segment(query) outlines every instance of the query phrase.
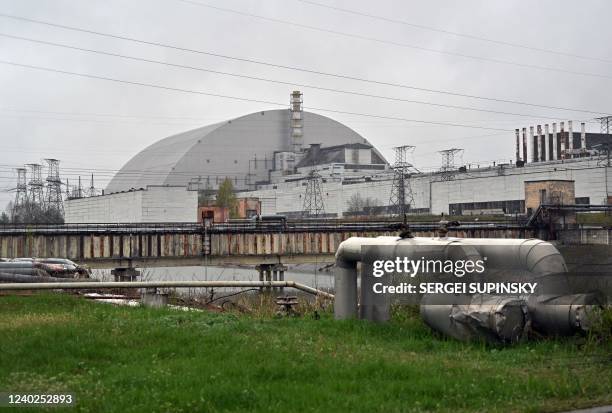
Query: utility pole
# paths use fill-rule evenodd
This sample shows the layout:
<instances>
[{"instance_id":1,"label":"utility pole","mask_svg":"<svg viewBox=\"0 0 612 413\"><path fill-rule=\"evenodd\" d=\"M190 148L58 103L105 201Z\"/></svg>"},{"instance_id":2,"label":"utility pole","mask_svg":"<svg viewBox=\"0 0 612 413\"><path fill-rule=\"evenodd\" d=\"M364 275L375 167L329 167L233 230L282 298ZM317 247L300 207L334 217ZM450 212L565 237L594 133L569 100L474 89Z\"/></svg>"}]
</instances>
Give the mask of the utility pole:
<instances>
[{"instance_id":1,"label":"utility pole","mask_svg":"<svg viewBox=\"0 0 612 413\"><path fill-rule=\"evenodd\" d=\"M393 181L389 203L392 208L393 214L402 217L403 221L406 222L406 216L414 202L414 198L410 181L410 169L413 165L407 162L407 154L414 151L415 146L407 145L394 147L395 155L395 162L392 167L393 171Z\"/></svg>"},{"instance_id":2,"label":"utility pole","mask_svg":"<svg viewBox=\"0 0 612 413\"><path fill-rule=\"evenodd\" d=\"M324 203L321 188L321 177L314 167L313 167L308 176L304 195L304 199L302 211L302 215L305 217L312 216L317 216L325 214Z\"/></svg>"},{"instance_id":3,"label":"utility pole","mask_svg":"<svg viewBox=\"0 0 612 413\"><path fill-rule=\"evenodd\" d=\"M48 172L46 180L46 187L45 206L47 210L57 210L62 216L64 211L63 206L63 201L61 187L62 183L60 178L59 169L59 160L55 159L44 159L47 163Z\"/></svg>"},{"instance_id":4,"label":"utility pole","mask_svg":"<svg viewBox=\"0 0 612 413\"><path fill-rule=\"evenodd\" d=\"M440 170L441 174L441 181L449 181L454 179L456 170L455 163L455 156L463 151L463 149L457 148L452 148L444 150L438 151L442 156L442 165Z\"/></svg>"}]
</instances>

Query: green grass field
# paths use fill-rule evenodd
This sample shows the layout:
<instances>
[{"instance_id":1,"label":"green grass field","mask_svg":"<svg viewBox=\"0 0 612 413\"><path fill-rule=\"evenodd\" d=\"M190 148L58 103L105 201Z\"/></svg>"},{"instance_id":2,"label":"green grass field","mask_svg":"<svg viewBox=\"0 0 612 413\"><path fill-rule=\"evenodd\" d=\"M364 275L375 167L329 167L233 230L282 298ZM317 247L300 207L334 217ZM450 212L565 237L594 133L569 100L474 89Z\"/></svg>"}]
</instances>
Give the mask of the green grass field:
<instances>
[{"instance_id":1,"label":"green grass field","mask_svg":"<svg viewBox=\"0 0 612 413\"><path fill-rule=\"evenodd\" d=\"M0 391L43 392L73 392L77 398L76 407L50 411L109 412L195 412L240 411L298 412L517 411L554 411L612 403L612 363L610 343L595 343L585 338L534 341L506 348L498 348L479 343L463 343L438 337L421 322L416 314L397 312L392 322L382 326L360 321L337 322L327 313L318 320L309 315L291 320L218 313L117 307L64 295L47 294L27 297L0 297ZM25 412L29 409L15 408L14 412Z\"/></svg>"}]
</instances>

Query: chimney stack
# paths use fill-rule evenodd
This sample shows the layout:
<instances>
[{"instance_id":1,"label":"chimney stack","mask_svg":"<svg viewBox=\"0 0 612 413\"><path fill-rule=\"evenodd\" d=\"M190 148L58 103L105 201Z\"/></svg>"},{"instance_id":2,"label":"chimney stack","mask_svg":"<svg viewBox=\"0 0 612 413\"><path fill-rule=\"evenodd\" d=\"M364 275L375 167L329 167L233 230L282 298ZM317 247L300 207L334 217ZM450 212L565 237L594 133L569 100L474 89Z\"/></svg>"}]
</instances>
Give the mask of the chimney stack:
<instances>
[{"instance_id":1,"label":"chimney stack","mask_svg":"<svg viewBox=\"0 0 612 413\"><path fill-rule=\"evenodd\" d=\"M547 160L551 160L554 159L552 154L551 141L549 133L549 125L545 123L544 130L545 137L544 140L544 144L546 148L545 153L546 151L547 157L546 155Z\"/></svg>"},{"instance_id":2,"label":"chimney stack","mask_svg":"<svg viewBox=\"0 0 612 413\"><path fill-rule=\"evenodd\" d=\"M516 141L516 158L515 158L517 162L521 160L520 155L520 133L519 129L515 129Z\"/></svg>"},{"instance_id":3,"label":"chimney stack","mask_svg":"<svg viewBox=\"0 0 612 413\"><path fill-rule=\"evenodd\" d=\"M585 126L585 122L581 122L581 133L580 148L582 152L585 152L587 148L586 145L586 137Z\"/></svg>"},{"instance_id":4,"label":"chimney stack","mask_svg":"<svg viewBox=\"0 0 612 413\"><path fill-rule=\"evenodd\" d=\"M541 161L543 160L542 151L542 142L541 137L542 133L542 129L541 125L537 125L537 134L535 138L537 142L536 146L537 150L536 161Z\"/></svg>"},{"instance_id":5,"label":"chimney stack","mask_svg":"<svg viewBox=\"0 0 612 413\"><path fill-rule=\"evenodd\" d=\"M573 123L570 119L568 122L568 145L569 153L570 153L568 157L571 158L573 157L574 142L573 137Z\"/></svg>"},{"instance_id":6,"label":"chimney stack","mask_svg":"<svg viewBox=\"0 0 612 413\"><path fill-rule=\"evenodd\" d=\"M528 162L527 155L527 141L526 128L524 127L522 128L523 148L523 156L522 160L523 160L525 164Z\"/></svg>"},{"instance_id":7,"label":"chimney stack","mask_svg":"<svg viewBox=\"0 0 612 413\"><path fill-rule=\"evenodd\" d=\"M537 162L538 158L537 147L537 140L535 137L534 130L534 126L530 126L529 129L529 139L532 145L532 162Z\"/></svg>"},{"instance_id":8,"label":"chimney stack","mask_svg":"<svg viewBox=\"0 0 612 413\"><path fill-rule=\"evenodd\" d=\"M560 122L560 131L559 135L561 143L561 148L560 159L565 159L566 142L565 133L565 124L564 122Z\"/></svg>"},{"instance_id":9,"label":"chimney stack","mask_svg":"<svg viewBox=\"0 0 612 413\"><path fill-rule=\"evenodd\" d=\"M294 153L298 153L302 151L303 145L303 111L302 106L303 100L301 91L292 91L290 98L290 118L291 140L292 149Z\"/></svg>"},{"instance_id":10,"label":"chimney stack","mask_svg":"<svg viewBox=\"0 0 612 413\"><path fill-rule=\"evenodd\" d=\"M557 125L556 123L552 123L553 153L553 159L558 161L559 157L559 142L557 134Z\"/></svg>"}]
</instances>

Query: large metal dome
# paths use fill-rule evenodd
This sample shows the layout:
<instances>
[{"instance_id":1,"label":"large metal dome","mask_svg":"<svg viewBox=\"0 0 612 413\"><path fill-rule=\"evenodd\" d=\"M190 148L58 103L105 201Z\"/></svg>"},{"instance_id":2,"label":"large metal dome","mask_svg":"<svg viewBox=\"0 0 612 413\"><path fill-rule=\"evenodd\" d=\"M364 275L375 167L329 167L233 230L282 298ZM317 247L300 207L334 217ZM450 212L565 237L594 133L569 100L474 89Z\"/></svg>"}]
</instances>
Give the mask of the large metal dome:
<instances>
[{"instance_id":1,"label":"large metal dome","mask_svg":"<svg viewBox=\"0 0 612 413\"><path fill-rule=\"evenodd\" d=\"M273 153L277 151L292 151L290 139L290 110L271 110L254 113L235 119L206 126L169 137L156 142L136 155L122 167L107 186L106 192L110 193L142 188L151 185L188 185L194 181L207 182L213 188L226 177L233 179L238 189L249 189L248 183L265 175L272 166ZM309 112L303 112L304 132L303 143L305 147L313 143L320 143L323 147L353 143L369 143L366 139L348 127L330 118Z\"/></svg>"}]
</instances>

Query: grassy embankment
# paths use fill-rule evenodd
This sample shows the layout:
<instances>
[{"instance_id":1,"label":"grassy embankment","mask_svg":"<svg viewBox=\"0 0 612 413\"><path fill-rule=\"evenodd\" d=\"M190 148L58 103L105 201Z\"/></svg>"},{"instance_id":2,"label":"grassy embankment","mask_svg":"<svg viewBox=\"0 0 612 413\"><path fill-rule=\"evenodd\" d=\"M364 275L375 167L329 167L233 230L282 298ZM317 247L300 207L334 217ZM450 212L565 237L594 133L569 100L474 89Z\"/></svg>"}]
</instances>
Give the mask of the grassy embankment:
<instances>
[{"instance_id":1,"label":"grassy embankment","mask_svg":"<svg viewBox=\"0 0 612 413\"><path fill-rule=\"evenodd\" d=\"M550 411L612 403L612 349L610 343L580 338L557 340L537 340L506 348L497 348L477 343L463 343L437 337L413 314L398 311L391 323L382 326L360 321L336 322L326 313L318 320L309 315L293 320L219 313L116 307L63 295L46 294L33 297L0 297L0 391L74 392L78 400L76 408L56 409L51 411L114 412L280 411L345 411L349 412L452 411Z\"/></svg>"}]
</instances>

